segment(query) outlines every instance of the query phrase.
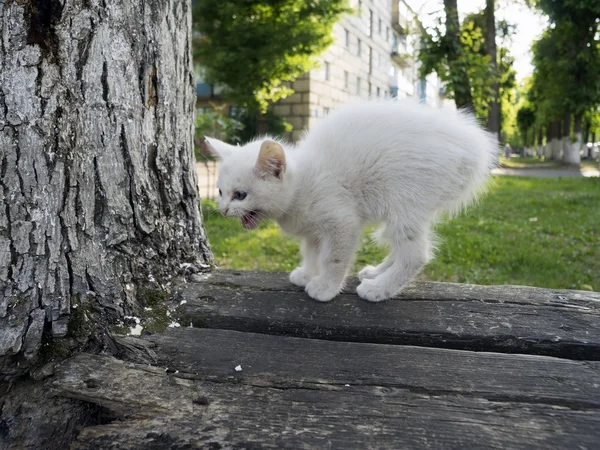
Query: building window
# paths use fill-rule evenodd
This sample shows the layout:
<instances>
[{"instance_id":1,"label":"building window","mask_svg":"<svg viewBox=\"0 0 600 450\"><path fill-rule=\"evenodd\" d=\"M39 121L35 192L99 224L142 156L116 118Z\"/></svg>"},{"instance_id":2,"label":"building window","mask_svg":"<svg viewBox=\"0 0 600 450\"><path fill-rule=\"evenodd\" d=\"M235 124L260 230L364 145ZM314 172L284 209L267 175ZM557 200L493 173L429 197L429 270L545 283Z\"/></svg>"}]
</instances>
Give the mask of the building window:
<instances>
[{"instance_id":1,"label":"building window","mask_svg":"<svg viewBox=\"0 0 600 450\"><path fill-rule=\"evenodd\" d=\"M378 86L376 89L376 96L379 97L380 95L381 90L380 89Z\"/></svg>"},{"instance_id":2,"label":"building window","mask_svg":"<svg viewBox=\"0 0 600 450\"><path fill-rule=\"evenodd\" d=\"M347 90L349 87L349 75L348 71L344 71L344 88Z\"/></svg>"},{"instance_id":3,"label":"building window","mask_svg":"<svg viewBox=\"0 0 600 450\"><path fill-rule=\"evenodd\" d=\"M390 28L388 27L386 27L386 38L385 36L386 42L389 42Z\"/></svg>"},{"instance_id":4,"label":"building window","mask_svg":"<svg viewBox=\"0 0 600 450\"><path fill-rule=\"evenodd\" d=\"M358 39L357 42L357 56L361 57L361 51L362 43L360 39Z\"/></svg>"},{"instance_id":5,"label":"building window","mask_svg":"<svg viewBox=\"0 0 600 450\"><path fill-rule=\"evenodd\" d=\"M369 74L371 74L373 70L373 51L372 47L369 47Z\"/></svg>"},{"instance_id":6,"label":"building window","mask_svg":"<svg viewBox=\"0 0 600 450\"><path fill-rule=\"evenodd\" d=\"M345 45L348 49L350 46L350 33L349 31L345 29L344 31L345 33Z\"/></svg>"},{"instance_id":7,"label":"building window","mask_svg":"<svg viewBox=\"0 0 600 450\"><path fill-rule=\"evenodd\" d=\"M373 11L371 10L369 10L367 28L367 35L371 37L372 36L373 28Z\"/></svg>"},{"instance_id":8,"label":"building window","mask_svg":"<svg viewBox=\"0 0 600 450\"><path fill-rule=\"evenodd\" d=\"M382 35L383 31L382 20L381 17L378 21L378 31L379 35Z\"/></svg>"},{"instance_id":9,"label":"building window","mask_svg":"<svg viewBox=\"0 0 600 450\"><path fill-rule=\"evenodd\" d=\"M325 116L329 114L330 112L330 108L328 107L324 107L323 110Z\"/></svg>"},{"instance_id":10,"label":"building window","mask_svg":"<svg viewBox=\"0 0 600 450\"><path fill-rule=\"evenodd\" d=\"M356 87L356 95L360 95L361 91L361 80L358 76L357 78Z\"/></svg>"},{"instance_id":11,"label":"building window","mask_svg":"<svg viewBox=\"0 0 600 450\"><path fill-rule=\"evenodd\" d=\"M324 76L326 81L329 81L330 79L330 64L329 62L325 62L324 65Z\"/></svg>"},{"instance_id":12,"label":"building window","mask_svg":"<svg viewBox=\"0 0 600 450\"><path fill-rule=\"evenodd\" d=\"M317 117L319 116L319 112L318 108L315 108L311 109L311 116L313 117Z\"/></svg>"}]
</instances>

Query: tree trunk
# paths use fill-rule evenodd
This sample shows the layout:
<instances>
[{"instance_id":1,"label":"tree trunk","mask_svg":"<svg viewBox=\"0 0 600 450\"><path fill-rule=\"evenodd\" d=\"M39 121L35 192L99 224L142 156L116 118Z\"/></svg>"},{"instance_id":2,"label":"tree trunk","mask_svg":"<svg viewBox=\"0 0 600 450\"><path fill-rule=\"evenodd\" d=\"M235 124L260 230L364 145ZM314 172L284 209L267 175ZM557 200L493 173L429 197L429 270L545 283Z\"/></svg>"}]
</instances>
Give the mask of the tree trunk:
<instances>
[{"instance_id":1,"label":"tree trunk","mask_svg":"<svg viewBox=\"0 0 600 450\"><path fill-rule=\"evenodd\" d=\"M591 149L586 145L589 141L590 130L589 125L586 121L583 126L582 141L581 146L582 144L585 148L585 154L587 158L591 158Z\"/></svg>"},{"instance_id":2,"label":"tree trunk","mask_svg":"<svg viewBox=\"0 0 600 450\"><path fill-rule=\"evenodd\" d=\"M581 161L580 152L581 145L582 139L582 134L581 129L582 117L580 113L574 117L574 141L572 144L569 137L564 138L568 141L568 145L564 149L563 158L563 162L571 165L575 165L579 166Z\"/></svg>"},{"instance_id":3,"label":"tree trunk","mask_svg":"<svg viewBox=\"0 0 600 450\"><path fill-rule=\"evenodd\" d=\"M567 155L569 154L571 146L570 130L571 126L571 113L565 113L562 126L562 138L561 143L562 151L562 155L561 155L563 162L566 162Z\"/></svg>"},{"instance_id":4,"label":"tree trunk","mask_svg":"<svg viewBox=\"0 0 600 450\"><path fill-rule=\"evenodd\" d=\"M550 122L547 127L547 138L545 150L545 154L544 155L546 159L552 159L556 136L555 137L556 132L555 127L555 122Z\"/></svg>"},{"instance_id":5,"label":"tree trunk","mask_svg":"<svg viewBox=\"0 0 600 450\"><path fill-rule=\"evenodd\" d=\"M469 78L466 65L460 58L462 51L460 40L460 26L457 5L457 0L444 0L444 5L446 17L446 31L445 40L447 53L447 57L451 75L456 107L473 110L473 104Z\"/></svg>"},{"instance_id":6,"label":"tree trunk","mask_svg":"<svg viewBox=\"0 0 600 450\"><path fill-rule=\"evenodd\" d=\"M202 226L193 154L194 92L190 43L191 27L191 6L187 0L136 1L112 0L1 1L2 41L0 48L0 208L4 211L0 215L0 371L7 379L25 372L32 363L44 336L50 338L79 333L70 317L96 324L134 312L138 282L152 283L158 289L183 266L207 267L213 260Z\"/></svg>"},{"instance_id":7,"label":"tree trunk","mask_svg":"<svg viewBox=\"0 0 600 450\"><path fill-rule=\"evenodd\" d=\"M552 125L552 130L551 153L551 159L558 161L562 160L561 159L562 145L562 140L561 123L558 121L553 121L551 127Z\"/></svg>"},{"instance_id":8,"label":"tree trunk","mask_svg":"<svg viewBox=\"0 0 600 450\"><path fill-rule=\"evenodd\" d=\"M538 132L537 141L538 150L537 153L538 157L540 157L544 156L543 139L543 127L540 127Z\"/></svg>"},{"instance_id":9,"label":"tree trunk","mask_svg":"<svg viewBox=\"0 0 600 450\"><path fill-rule=\"evenodd\" d=\"M496 37L495 14L495 0L486 0L486 7L485 11L487 28L486 35L486 40L487 52L490 58L490 71L493 82L491 86L493 92L488 113L488 130L496 135L499 140L500 122L499 95L499 87L498 76L499 78L497 59Z\"/></svg>"}]
</instances>

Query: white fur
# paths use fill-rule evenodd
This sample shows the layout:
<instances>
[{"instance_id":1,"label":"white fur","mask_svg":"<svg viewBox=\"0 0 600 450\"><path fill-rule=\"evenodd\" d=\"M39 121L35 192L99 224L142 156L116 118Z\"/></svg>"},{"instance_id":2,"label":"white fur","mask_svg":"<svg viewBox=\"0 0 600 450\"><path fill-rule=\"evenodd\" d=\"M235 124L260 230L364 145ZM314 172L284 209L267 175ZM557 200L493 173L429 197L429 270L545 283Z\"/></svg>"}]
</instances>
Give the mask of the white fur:
<instances>
[{"instance_id":1,"label":"white fur","mask_svg":"<svg viewBox=\"0 0 600 450\"><path fill-rule=\"evenodd\" d=\"M363 227L370 222L381 223L379 238L390 246L390 254L378 267L365 267L358 275L362 281L356 290L360 297L375 302L393 297L415 276L429 259L432 249L432 226L441 213L454 214L472 201L485 185L498 152L496 143L468 113L430 108L411 101L369 101L357 103L334 112L319 122L296 147L279 142L285 150L286 172L279 178L258 176L255 166L261 144L269 138L258 139L242 147L234 147L211 139L209 143L222 159L217 186L223 191L218 204L227 216L239 217L249 211L258 210L260 216L275 219L285 231L302 238L303 263L290 274L290 282L304 287L311 297L320 301L329 301L339 293L353 258ZM234 189L249 193L244 201L230 200Z\"/></svg>"}]
</instances>

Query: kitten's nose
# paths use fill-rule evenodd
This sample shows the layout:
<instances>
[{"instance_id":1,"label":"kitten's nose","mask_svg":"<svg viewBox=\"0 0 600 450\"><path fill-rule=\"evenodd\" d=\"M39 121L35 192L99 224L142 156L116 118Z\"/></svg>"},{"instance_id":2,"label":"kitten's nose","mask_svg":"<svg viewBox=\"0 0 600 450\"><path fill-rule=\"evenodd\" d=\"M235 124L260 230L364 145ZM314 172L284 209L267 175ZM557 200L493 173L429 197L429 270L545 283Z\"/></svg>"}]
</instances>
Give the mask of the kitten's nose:
<instances>
[{"instance_id":1,"label":"kitten's nose","mask_svg":"<svg viewBox=\"0 0 600 450\"><path fill-rule=\"evenodd\" d=\"M222 215L227 216L228 211L228 207L224 209L221 209Z\"/></svg>"}]
</instances>

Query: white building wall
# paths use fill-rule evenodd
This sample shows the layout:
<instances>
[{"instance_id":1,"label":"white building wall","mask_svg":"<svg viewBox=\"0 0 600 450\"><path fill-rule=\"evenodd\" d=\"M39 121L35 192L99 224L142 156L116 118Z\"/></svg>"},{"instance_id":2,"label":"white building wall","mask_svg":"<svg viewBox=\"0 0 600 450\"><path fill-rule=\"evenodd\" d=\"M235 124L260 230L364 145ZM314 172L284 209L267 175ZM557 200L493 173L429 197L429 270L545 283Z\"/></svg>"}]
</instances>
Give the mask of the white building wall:
<instances>
[{"instance_id":1,"label":"white building wall","mask_svg":"<svg viewBox=\"0 0 600 450\"><path fill-rule=\"evenodd\" d=\"M295 94L279 102L275 107L275 112L286 118L294 128L287 138L294 141L300 139L304 131L331 111L340 107L353 99L379 96L405 98L418 96L419 84L416 58L417 34L403 34L399 29L410 29L414 14L403 0L396 0L399 15L395 27L392 15L395 9L391 0L350 0L351 5L357 12L341 19L334 27L335 42L319 59L318 67L305 74L292 84ZM429 76L425 84L425 103L435 107L441 107L443 102L439 98L439 79Z\"/></svg>"}]
</instances>

